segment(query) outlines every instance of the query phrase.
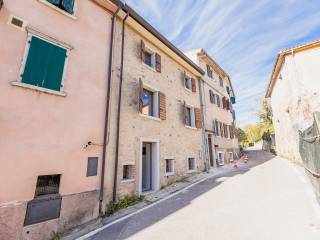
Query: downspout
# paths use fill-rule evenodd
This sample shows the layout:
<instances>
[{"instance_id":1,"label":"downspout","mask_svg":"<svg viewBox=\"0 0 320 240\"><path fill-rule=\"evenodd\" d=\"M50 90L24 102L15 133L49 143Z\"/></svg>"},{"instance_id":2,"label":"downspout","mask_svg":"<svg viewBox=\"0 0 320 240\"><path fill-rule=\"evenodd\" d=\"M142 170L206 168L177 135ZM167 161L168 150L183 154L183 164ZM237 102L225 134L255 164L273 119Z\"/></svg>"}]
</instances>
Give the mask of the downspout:
<instances>
[{"instance_id":1,"label":"downspout","mask_svg":"<svg viewBox=\"0 0 320 240\"><path fill-rule=\"evenodd\" d=\"M114 37L115 19L117 14L120 9L120 7L119 6L112 16L111 22L110 49L109 53L108 74L107 80L108 86L107 91L106 102L104 127L103 144L102 162L101 167L100 191L99 196L99 211L100 217L103 213L103 209L102 206L104 198L104 184L105 172L106 150L107 143L108 129L109 119L110 97L111 88L112 74L112 69L113 53Z\"/></svg>"},{"instance_id":2,"label":"downspout","mask_svg":"<svg viewBox=\"0 0 320 240\"><path fill-rule=\"evenodd\" d=\"M116 144L116 152L115 161L114 176L113 195L113 201L116 201L117 191L117 183L118 171L119 151L119 144L120 139L119 137L120 133L120 129L121 109L121 102L122 92L123 74L123 70L124 54L124 50L125 30L125 22L128 16L129 16L129 12L127 12L127 13L123 20L122 21L122 31L121 54L120 73L119 91L118 94L118 101L117 120L117 125Z\"/></svg>"},{"instance_id":3,"label":"downspout","mask_svg":"<svg viewBox=\"0 0 320 240\"><path fill-rule=\"evenodd\" d=\"M206 136L205 121L205 106L203 96L203 83L202 85L203 79L199 78L198 80L200 101L201 109L202 127L202 139L204 147L203 148L203 154L205 162L205 168L206 172L209 172L210 167L209 163L208 148L208 144Z\"/></svg>"}]
</instances>

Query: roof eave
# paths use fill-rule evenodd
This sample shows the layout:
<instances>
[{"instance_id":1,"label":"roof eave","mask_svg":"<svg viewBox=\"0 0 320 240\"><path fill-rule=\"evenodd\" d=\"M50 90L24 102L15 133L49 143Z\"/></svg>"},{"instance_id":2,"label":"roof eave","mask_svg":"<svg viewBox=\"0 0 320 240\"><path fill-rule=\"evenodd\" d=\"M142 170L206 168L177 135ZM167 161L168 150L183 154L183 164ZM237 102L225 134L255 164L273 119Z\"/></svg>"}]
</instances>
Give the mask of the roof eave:
<instances>
[{"instance_id":1,"label":"roof eave","mask_svg":"<svg viewBox=\"0 0 320 240\"><path fill-rule=\"evenodd\" d=\"M126 12L130 14L130 18L131 17L159 40L176 54L186 62L199 73L201 74L199 75L204 75L205 72L181 51L177 48L168 40L160 33L153 27L142 17L128 5L126 4L122 5L122 9Z\"/></svg>"}]
</instances>

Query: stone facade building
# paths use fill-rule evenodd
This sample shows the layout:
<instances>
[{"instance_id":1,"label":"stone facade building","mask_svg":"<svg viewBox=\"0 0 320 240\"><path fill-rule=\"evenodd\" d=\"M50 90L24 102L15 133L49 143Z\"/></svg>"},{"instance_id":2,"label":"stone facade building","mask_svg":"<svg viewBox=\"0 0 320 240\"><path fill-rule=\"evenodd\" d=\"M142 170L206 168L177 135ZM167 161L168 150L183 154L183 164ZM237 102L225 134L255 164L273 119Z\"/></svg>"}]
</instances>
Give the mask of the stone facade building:
<instances>
[{"instance_id":1,"label":"stone facade building","mask_svg":"<svg viewBox=\"0 0 320 240\"><path fill-rule=\"evenodd\" d=\"M49 239L53 231L59 231L85 222L98 216L100 177L102 149L99 145L103 142L104 114L105 105L110 45L111 21L112 12L118 7L110 1L79 1L36 0L32 1L10 0L5 2L0 11L0 130L0 239L10 240L25 239ZM91 147L82 147L89 142L99 144Z\"/></svg>"},{"instance_id":2,"label":"stone facade building","mask_svg":"<svg viewBox=\"0 0 320 240\"><path fill-rule=\"evenodd\" d=\"M210 167L215 167L223 165L230 162L239 157L239 150L238 141L235 135L235 129L236 125L235 120L235 112L232 107L235 102L235 95L229 75L201 48L187 52L186 55L191 59L205 71L204 75L201 79L201 96L203 100L203 104L205 137L205 145Z\"/></svg>"},{"instance_id":3,"label":"stone facade building","mask_svg":"<svg viewBox=\"0 0 320 240\"><path fill-rule=\"evenodd\" d=\"M111 113L110 142L110 149L116 149L118 145L118 150L109 152L110 162L117 163L116 172L117 179L114 191L117 198L128 194L141 193L158 190L163 186L170 184L184 176L204 171L205 165L203 156L202 123L200 104L199 84L198 79L202 76L203 71L170 43L131 9L127 7L126 12L129 16L122 15L117 22L115 40L117 52L114 56L114 63L113 92ZM123 44L123 63L121 72L121 65L122 33L124 33ZM119 96L119 85L122 81L121 96ZM119 129L115 127L119 118ZM120 116L116 115L119 109Z\"/></svg>"},{"instance_id":4,"label":"stone facade building","mask_svg":"<svg viewBox=\"0 0 320 240\"><path fill-rule=\"evenodd\" d=\"M266 97L270 99L270 103L272 108L273 122L275 130L276 150L278 155L294 160L301 161L301 157L299 151L299 131L302 131L313 124L313 113L320 110L319 93L320 88L319 79L320 70L319 66L320 56L320 40L286 50L280 52L277 57L267 91Z\"/></svg>"}]
</instances>

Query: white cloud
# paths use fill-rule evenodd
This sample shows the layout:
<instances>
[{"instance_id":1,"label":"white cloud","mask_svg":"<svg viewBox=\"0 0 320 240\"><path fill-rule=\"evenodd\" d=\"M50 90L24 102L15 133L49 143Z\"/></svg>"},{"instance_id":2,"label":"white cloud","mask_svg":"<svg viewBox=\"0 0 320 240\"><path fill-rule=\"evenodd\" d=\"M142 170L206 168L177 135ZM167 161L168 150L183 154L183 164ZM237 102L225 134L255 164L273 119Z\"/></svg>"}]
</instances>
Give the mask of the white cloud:
<instances>
[{"instance_id":1,"label":"white cloud","mask_svg":"<svg viewBox=\"0 0 320 240\"><path fill-rule=\"evenodd\" d=\"M230 1L220 0L181 0L177 1L171 0L127 0L126 2L135 9L164 35L182 50L187 50L202 47L228 72L232 79L238 102L235 107L240 125L247 123L257 121L256 114L260 106L259 100L264 96L276 55L280 50L294 46L298 44L320 38L319 33L320 17L319 19L320 5L318 0L284 0L280 1L264 0L255 1L245 0Z\"/></svg>"}]
</instances>

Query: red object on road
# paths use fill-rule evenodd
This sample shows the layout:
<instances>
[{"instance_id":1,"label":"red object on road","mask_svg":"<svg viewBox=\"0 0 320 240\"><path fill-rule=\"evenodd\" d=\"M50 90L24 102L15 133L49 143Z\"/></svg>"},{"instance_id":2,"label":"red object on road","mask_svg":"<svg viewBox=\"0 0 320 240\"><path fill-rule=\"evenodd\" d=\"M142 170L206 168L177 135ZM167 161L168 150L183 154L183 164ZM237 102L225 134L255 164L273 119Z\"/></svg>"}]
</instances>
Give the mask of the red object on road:
<instances>
[{"instance_id":1,"label":"red object on road","mask_svg":"<svg viewBox=\"0 0 320 240\"><path fill-rule=\"evenodd\" d=\"M247 163L248 159L249 161L248 155L245 155L244 158L244 162Z\"/></svg>"}]
</instances>

